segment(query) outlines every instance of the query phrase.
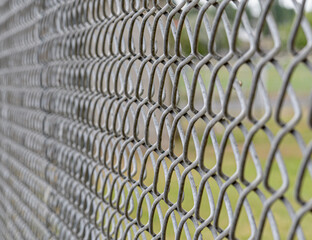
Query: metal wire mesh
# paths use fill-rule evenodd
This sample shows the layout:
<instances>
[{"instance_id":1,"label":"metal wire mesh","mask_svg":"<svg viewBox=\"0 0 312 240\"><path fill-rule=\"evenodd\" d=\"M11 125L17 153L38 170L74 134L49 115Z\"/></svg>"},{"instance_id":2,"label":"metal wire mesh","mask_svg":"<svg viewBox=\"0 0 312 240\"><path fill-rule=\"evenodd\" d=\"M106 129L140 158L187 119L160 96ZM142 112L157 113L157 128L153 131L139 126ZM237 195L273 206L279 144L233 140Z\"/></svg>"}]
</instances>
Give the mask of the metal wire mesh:
<instances>
[{"instance_id":1,"label":"metal wire mesh","mask_svg":"<svg viewBox=\"0 0 312 240\"><path fill-rule=\"evenodd\" d=\"M0 11L0 239L265 239L311 239L310 223L303 220L312 218L312 175L311 100L295 88L303 68L311 75L312 32L305 10L306 1L292 1L294 12L288 35L282 36L272 7L277 1L257 1L257 16L251 18L249 0L186 0L182 1L164 0L1 0ZM277 95L271 95L265 75L269 67L275 71L272 82L277 85ZM298 47L296 39L300 33L305 36L305 45ZM240 75L242 67L251 74ZM306 92L311 93L310 85L305 85ZM223 40L226 45L218 47ZM282 45L286 38L287 46Z\"/></svg>"}]
</instances>

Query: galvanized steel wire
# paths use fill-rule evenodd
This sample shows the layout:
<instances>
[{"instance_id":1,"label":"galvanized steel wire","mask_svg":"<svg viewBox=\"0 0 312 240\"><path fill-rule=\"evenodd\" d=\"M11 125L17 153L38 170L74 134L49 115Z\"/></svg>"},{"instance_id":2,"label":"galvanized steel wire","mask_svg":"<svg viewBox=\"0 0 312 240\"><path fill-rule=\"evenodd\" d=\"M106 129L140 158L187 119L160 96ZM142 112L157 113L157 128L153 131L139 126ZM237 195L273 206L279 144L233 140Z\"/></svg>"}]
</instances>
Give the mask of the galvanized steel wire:
<instances>
[{"instance_id":1,"label":"galvanized steel wire","mask_svg":"<svg viewBox=\"0 0 312 240\"><path fill-rule=\"evenodd\" d=\"M258 1L260 9L255 23L251 23L247 10L248 0L187 0L181 1L165 0L1 0L0 5L0 239L163 239L170 234L177 239L239 239L239 219L244 213L250 230L249 239L260 239L268 223L273 239L280 239L281 232L286 231L288 238L309 239L300 223L301 219L312 214L312 197L305 198L303 183L312 178L312 139L307 142L296 128L302 119L311 133L312 121L312 100L304 103L300 101L300 95L292 86L292 74L300 63L311 72L312 31L304 11L306 0L294 1L295 17L291 29L285 56L290 62L286 68L280 63L281 39L272 11L273 0ZM280 147L287 134L293 136L300 150L294 154L301 158L294 187L290 188L290 179ZM275 68L281 80L277 98L273 99L268 93L262 75L267 64ZM260 132L264 133L270 146L264 166L260 162L254 137ZM290 229L279 229L273 206L277 201L283 205L283 213L292 220ZM237 78L242 66L247 66L252 73L247 94L242 89L243 82ZM277 163L282 183L277 189L272 187L269 180L272 166ZM229 157L226 153L228 146L231 150L234 171L229 175L224 170L224 163ZM217 37L220 27L224 31L223 36L229 43L226 49L217 49ZM262 49L262 35L266 28L273 42L269 49ZM248 198L251 194L260 201L261 215L256 219L254 206ZM296 37L300 28L303 32L307 41L303 48L296 48ZM207 37L207 53L199 50L199 35L204 31ZM248 43L243 51L238 43L240 30L248 35ZM224 88L218 75L221 68L228 70L228 80ZM250 161L256 170L252 180L246 178L246 166ZM282 116L286 104L294 111L287 120ZM230 5L235 11L234 20L229 19L226 9ZM180 39L185 30L191 51L186 51L186 43ZM238 194L235 204L228 193L230 188ZM237 145L237 131L243 136L243 146ZM201 72L204 67L211 73L205 80ZM222 227L219 222L226 215L229 223ZM273 121L278 130L275 134L268 124ZM259 115L255 106L260 102L263 113ZM189 14L195 14L195 24L190 23ZM221 126L223 131L221 140L216 136ZM214 165L208 166L211 157L217 159ZM201 209L206 207L209 214L202 214ZM210 186L212 180L219 190ZM184 192L187 185L191 191ZM207 14L212 9L212 17ZM177 194L172 198L171 191ZM291 195L285 194L291 189Z\"/></svg>"}]
</instances>

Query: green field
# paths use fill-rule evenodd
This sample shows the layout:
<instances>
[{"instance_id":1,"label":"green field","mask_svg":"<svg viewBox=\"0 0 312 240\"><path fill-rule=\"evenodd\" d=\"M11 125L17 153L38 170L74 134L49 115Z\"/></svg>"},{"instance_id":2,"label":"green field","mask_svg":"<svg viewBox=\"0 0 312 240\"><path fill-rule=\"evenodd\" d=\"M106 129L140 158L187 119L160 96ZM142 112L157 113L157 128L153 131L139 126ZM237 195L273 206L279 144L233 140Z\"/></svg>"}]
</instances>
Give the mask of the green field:
<instances>
[{"instance_id":1,"label":"green field","mask_svg":"<svg viewBox=\"0 0 312 240\"><path fill-rule=\"evenodd\" d=\"M284 195L296 212L302 207L296 202L294 192L297 174L302 160L302 152L295 137L289 133L284 138L279 146L279 150L283 160L283 166L286 170L289 180L289 186ZM311 74L305 66L299 65L295 72L291 82L299 100L308 99L312 87ZM289 214L282 199L278 199L271 207L280 235L280 239L287 239L288 232L292 224ZM271 148L271 144L264 130L259 130L252 140L263 172L267 162L267 158ZM192 188L189 179L193 179L196 185L196 195L203 176L193 169L186 179L182 207L186 211L191 211L194 207L194 201ZM273 100L277 97L281 83L279 76L272 65L266 68L266 87L269 95ZM234 157L233 148L228 140L223 158L222 171L229 176L233 175L237 170L237 161ZM240 239L249 239L251 233L250 224L244 207L241 212L236 231L236 237ZM312 140L312 132L307 123L307 108L302 107L302 117L295 129L301 136L306 145ZM255 192L250 192L247 198L256 224L258 227L263 208L263 204ZM280 170L276 160L274 159L269 178L269 185L276 190L280 188L283 183ZM213 169L216 164L216 156L210 135L205 149L204 164L206 168ZM250 90L252 75L251 70L246 67L240 70L237 78L241 83L242 89L247 95ZM176 173L171 176L168 198L173 204L177 202L179 187L179 182ZM247 180L251 183L258 176L252 158L248 155L244 173ZM152 205L155 197L148 193L142 203L140 222L145 225L149 222L150 213L146 203L147 197ZM205 189L204 191L200 208L200 218L207 219L211 213L211 206ZM308 213L301 221L301 226L307 240L312 238L312 214ZM312 180L309 174L305 174L302 195L303 199L308 200L312 198ZM155 173L150 157L147 161L144 183L147 187L152 185ZM215 208L218 201L220 190L215 177L211 177L207 181L211 190ZM240 129L237 127L232 131L239 154L241 154L245 139ZM236 189L231 185L227 188L226 193L231 203L231 207L234 213L239 195ZM230 223L226 208L223 201L218 226L225 230ZM212 128L219 147L223 137L225 129L222 124L218 123ZM164 192L166 182L164 169L162 165L158 177L157 189L160 194ZM276 123L272 115L266 126L275 137L283 128ZM196 132L199 142L201 142L206 125L204 121L199 121L195 125ZM183 146L177 133L174 144L174 154L179 157L183 152ZM160 218L157 211L154 213L153 230L157 235L162 229ZM172 220L170 216L166 231L166 239L175 239L175 233ZM188 145L188 159L193 162L198 158L193 141ZM261 239L273 239L269 221L267 219ZM283 110L283 120L288 121L293 117L293 110L288 103ZM220 81L223 88L227 87L228 75L227 70L223 69L219 74ZM133 194L133 209L128 215L134 219L137 217L138 197ZM271 193L261 183L258 188L266 198L271 197ZM159 205L164 216L170 207L161 199ZM203 239L214 239L209 229L205 228L202 232ZM133 178L139 180L141 167L140 163L141 157L136 156L137 168L139 170ZM185 85L178 85L181 99L187 98ZM184 133L188 126L188 121L183 117L180 123ZM188 220L188 226L192 237L194 236L195 228L193 223ZM242 123L248 131L252 128L253 124L245 119ZM201 73L207 84L210 76L208 71ZM163 162L168 169L173 162L166 157ZM178 225L181 220L178 211L173 211ZM176 168L182 174L185 169L180 163ZM263 115L263 111L260 107L256 113L259 118ZM181 239L186 239L186 232L182 231ZM146 239L152 239L151 235L146 232ZM142 190L138 187L138 195L142 194ZM302 106L308 105L307 102L301 102ZM219 177L222 184L226 181ZM244 190L244 185L238 180ZM186 75L191 76L192 72Z\"/></svg>"},{"instance_id":2,"label":"green field","mask_svg":"<svg viewBox=\"0 0 312 240\"><path fill-rule=\"evenodd\" d=\"M294 190L296 178L302 157L302 154L297 141L292 134L288 134L281 143L279 149L286 167L289 179L289 187L287 191L284 195L292 205L296 212L300 207L294 197ZM311 73L304 65L299 65L291 78L291 84L297 94L299 101L307 100L312 88ZM273 204L271 208L278 226L281 239L286 239L288 232L292 223L284 204L280 199ZM269 96L273 99L277 97L282 83L280 76L272 65L268 65L265 71L265 83ZM266 134L262 130L258 132L253 140L262 169L265 167L267 158L271 145ZM231 145L227 144L222 167L223 172L229 176L235 173L237 166L234 157ZM303 111L303 116L296 128L297 132L301 134L303 141L307 144L312 140L312 132L307 123L307 112L305 108ZM243 239L249 239L251 231L246 212L243 209L236 232L238 238ZM241 83L242 89L247 95L250 90L252 75L250 68L246 66L239 71L237 78ZM254 193L250 193L247 199L252 209L257 226L258 226L262 209L262 204L258 196ZM281 174L278 166L275 160L269 178L269 185L275 189L281 188L282 183ZM191 186L187 180L184 189L184 198L182 206L187 212L194 207L194 201ZM211 169L216 163L216 157L210 139L206 147L205 158L205 166ZM312 214L308 214L301 223L306 239L312 239L312 230L311 226L312 218ZM171 180L169 199L175 203L178 195L179 184L176 176L174 175ZM245 170L245 176L249 181L253 181L256 177L256 170L250 156L247 161L247 166ZM203 202L201 206L200 214L202 218L208 218L211 212L207 195L204 190ZM312 198L312 192L310 187L312 183L310 176L306 173L303 194L304 199L308 199ZM234 187L230 186L226 192L231 201L231 205L234 211L239 195ZM215 180L212 178L208 180L216 206L220 190ZM225 207L223 205L218 225L224 229L228 226L229 221ZM245 139L238 127L233 133L239 150L241 152ZM228 78L228 71L224 68L218 73L222 87L226 89ZM272 132L275 136L282 128L271 118L266 125ZM221 124L213 128L219 145L222 139L224 130ZM262 237L262 239L273 239L269 223L267 220ZM178 136L175 143L174 153L178 156L182 154L183 148ZM290 106L286 106L283 111L283 115L284 119L288 120L293 116L293 111ZM166 233L167 239L174 239L175 234L173 230L173 226L170 219ZM202 123L195 126L200 141L206 125ZM189 159L196 160L196 155L194 145L190 144L189 149ZM192 176L198 187L202 177L196 171L192 171ZM179 89L180 97L183 99L187 98L184 84L180 84ZM154 231L159 232L161 228L157 215L154 219ZM147 172L146 185L151 184L153 180L153 172ZM271 195L261 183L258 187L268 199ZM159 179L158 187L162 190L165 186L164 173ZM212 239L210 231L207 228L202 232L204 239ZM142 215L142 222L147 223L148 219L147 208ZM201 73L203 78L209 79L210 75L209 71ZM249 130L253 125L246 120L243 123ZM185 131L188 125L187 120L180 123ZM163 201L161 205L164 213L168 208ZM193 223L189 222L190 231L194 233ZM179 213L175 212L178 223L180 220ZM185 231L180 239L186 239ZM183 167L179 166L180 172L184 171ZM188 77L192 77L192 73L187 73ZM167 167L171 164L167 159ZM152 171L152 165L150 167L148 171ZM184 80L181 76L180 82ZM303 105L308 103L301 102Z\"/></svg>"},{"instance_id":3,"label":"green field","mask_svg":"<svg viewBox=\"0 0 312 240\"><path fill-rule=\"evenodd\" d=\"M289 178L289 188L284 195L289 201L296 211L301 207L295 200L294 195L294 188L296 180L296 176L300 165L301 157L299 146L293 136L289 134L285 137L279 149L282 155ZM288 214L282 201L278 200L272 205L272 210L280 232L281 239L286 239L286 237L291 225L291 219ZM254 140L258 156L262 166L264 168L270 147L268 140L265 134L260 132ZM226 149L222 169L228 175L233 174L236 170L236 165L231 146L229 144ZM237 237L241 239L248 239L251 232L247 216L243 209L237 229ZM254 193L250 193L247 199L252 209L255 220L258 226L262 209L262 204L258 196ZM187 179L184 189L184 198L182 206L187 212L194 207L194 201L190 184ZM268 184L277 190L282 185L282 181L279 168L274 162ZM177 201L179 185L176 175L172 175L169 194L169 200L173 202ZM312 230L311 226L312 216L310 213L303 220L301 224L307 240L312 236ZM211 212L207 195L204 191L200 214L203 219L208 218ZM207 146L208 150L205 157L205 165L212 168L215 164L215 156L210 142ZM256 171L251 159L249 157L245 173L246 178L250 181L254 180L256 176ZM235 209L236 203L239 196L236 189L230 185L226 192L231 201L232 208ZM297 128L302 134L306 143L311 140L311 131L306 127L306 122L302 121ZM212 177L208 182L212 191L215 204L217 202L220 190L215 180ZM223 205L218 225L224 229L228 226L229 221L225 207ZM311 186L312 182L308 175L306 175L306 183L303 189L304 193L303 195L304 199L310 199L312 196L312 190L307 186ZM174 239L174 233L172 223L170 219L166 233L167 239ZM268 221L267 221L263 235L263 239L273 239ZM147 185L151 184L153 180L152 166L147 169L147 179L143 182ZM236 138L239 151L241 150L245 139L239 133ZM198 186L201 180L201 176L196 171L192 171L192 176L197 186ZM162 193L165 183L163 172L159 178L158 188ZM159 232L161 228L157 213L154 219L154 231ZM141 221L147 224L149 215L146 207L143 211ZM268 124L272 130L273 133L277 133L280 129L271 120ZM261 183L259 188L267 198L271 196ZM211 232L207 229L203 231L204 239L209 239ZM163 201L161 205L164 215L168 208ZM218 142L222 139L222 132L216 131ZM182 153L182 148L180 144L177 144L176 153ZM190 148L190 156L196 157L195 150ZM193 223L189 223L190 230L194 232ZM180 218L177 212L174 213L179 223ZM187 239L184 231L181 239ZM180 172L184 171L183 167L179 166ZM168 167L171 161L165 160ZM137 214L133 211L133 218Z\"/></svg>"}]
</instances>

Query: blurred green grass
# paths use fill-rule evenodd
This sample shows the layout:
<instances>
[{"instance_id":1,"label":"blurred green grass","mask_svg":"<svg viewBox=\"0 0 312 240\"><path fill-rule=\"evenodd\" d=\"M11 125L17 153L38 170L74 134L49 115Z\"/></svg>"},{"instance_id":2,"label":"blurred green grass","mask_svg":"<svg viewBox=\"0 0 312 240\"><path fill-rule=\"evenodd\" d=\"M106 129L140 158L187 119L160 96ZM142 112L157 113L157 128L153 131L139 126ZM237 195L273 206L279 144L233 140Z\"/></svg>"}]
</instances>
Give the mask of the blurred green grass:
<instances>
[{"instance_id":1,"label":"blurred green grass","mask_svg":"<svg viewBox=\"0 0 312 240\"><path fill-rule=\"evenodd\" d=\"M284 195L296 212L301 206L296 202L294 194L297 174L302 158L302 154L297 141L292 134L288 134L281 143L279 148L289 180L289 187ZM311 74L305 66L299 65L293 75L292 86L300 99L308 96L312 87ZM271 208L279 230L280 239L286 239L292 223L284 204L280 198L273 204ZM264 130L260 130L254 137L253 141L263 172L267 162L267 158L271 148L271 144ZM266 69L266 86L268 94L273 98L277 96L282 82L274 67L270 64ZM223 158L222 171L229 176L235 173L237 165L231 144L227 143ZM236 233L237 239L249 239L251 233L250 224L245 210L243 207L239 220ZM264 206L255 192L250 192L247 198L251 208L257 227ZM307 144L312 140L312 132L306 121L308 112L304 109L302 119L297 125L295 129L302 136L302 140ZM188 177L184 187L184 194L182 208L189 212L194 206L193 192ZM269 185L275 189L280 188L283 183L278 165L275 158L269 177ZM239 71L237 79L242 82L242 90L248 94L251 85L252 73L248 66ZM204 164L209 170L216 165L216 156L210 138L205 149ZM171 180L168 198L173 204L177 201L179 186L178 178L174 172ZM252 158L248 156L244 173L247 180L251 182L256 179L257 173ZM211 213L211 206L205 189L204 191L200 211L200 215L203 219L207 219ZM207 181L211 190L215 208L218 201L220 190L215 177L211 177ZM306 239L311 239L312 233L311 223L312 219L312 214L307 214L301 223ZM227 188L226 193L230 200L232 209L234 213L239 194L232 185ZM144 185L150 186L153 182L155 172L152 163L148 160ZM241 152L246 138L237 127L233 132L237 149ZM224 230L229 224L229 218L223 201L218 225ZM303 187L303 198L308 199L312 198L311 186L312 182L308 175L305 175L305 183ZM272 118L265 124L274 136L283 129ZM144 199L140 219L142 224L147 224L150 216L150 211ZM224 127L218 123L213 129L219 147L224 135ZM157 189L161 194L164 190L165 184L165 171L161 168L158 179ZM166 239L175 239L175 233L172 220L170 217L166 230ZM225 90L228 79L228 71L224 68L218 73L221 84ZM153 219L153 229L156 234L161 231L161 223L157 210ZM183 146L178 135L175 139L174 153L178 156L183 153ZM199 173L193 170L188 176L194 181L198 190L202 177ZM196 128L197 137L201 143L206 124L202 121ZM268 219L263 232L262 239L273 239ZM194 144L190 143L188 150L188 157L192 162L197 158ZM129 215L134 220L137 216L137 200L134 196L133 209ZM290 106L286 106L284 116L286 121L292 117L293 112ZM209 229L205 228L202 232L203 239L214 239ZM257 187L267 199L271 196L262 183ZM180 96L187 100L185 85L180 84L179 88ZM169 207L163 200L159 204L164 217ZM210 75L209 71L201 73L206 85ZM192 238L195 231L193 223L188 221L188 225ZM243 123L248 130L254 125L245 119ZM178 211L173 211L178 225L181 220ZM184 131L189 126L186 120L180 123ZM171 161L165 158L163 163L169 168ZM150 204L154 202L154 197L148 193ZM182 165L178 165L181 175L185 169ZM186 232L182 231L181 239L186 239ZM134 179L138 180L141 171L138 171ZM146 239L153 239L147 232ZM226 182L219 178L221 183ZM243 185L238 179L238 183Z\"/></svg>"},{"instance_id":2,"label":"blurred green grass","mask_svg":"<svg viewBox=\"0 0 312 240\"><path fill-rule=\"evenodd\" d=\"M297 141L292 134L288 134L281 143L279 148L289 179L289 187L287 191L284 195L292 205L295 211L299 209L300 205L296 202L294 194L297 173L302 159L302 154ZM307 98L312 88L311 73L303 64L298 65L291 78L291 84L297 95L300 101ZM286 239L289 230L291 226L291 219L282 200L278 200L273 204L271 208L278 227L281 239ZM282 85L282 80L274 66L270 64L265 68L264 83L269 95L272 99L276 98ZM264 170L271 145L265 132L262 130L258 132L253 140L262 169ZM236 162L234 158L232 146L227 144L223 160L222 168L223 172L230 176L237 170ZM249 239L251 232L250 225L245 211L243 207L236 233L239 239ZM244 66L239 71L237 75L237 80L240 81L242 89L247 95L250 90L252 75L252 71L248 66ZM251 207L255 221L258 227L263 206L257 194L253 192L249 194L247 199ZM301 135L304 142L307 144L312 140L312 134L306 122L307 116L307 111L303 111L303 118L295 128ZM275 189L280 188L283 182L278 165L275 158L269 177L269 184ZM184 189L184 198L182 206L187 212L194 207L194 201L191 187L187 179ZM216 158L210 139L206 148L205 163L208 168L213 167L216 163ZM301 223L306 239L312 239L312 230L311 226L312 218L312 214L308 214ZM171 180L169 195L169 199L174 203L177 199L179 187L179 183L175 174ZM256 171L253 163L251 157L248 157L245 172L245 176L249 181L253 181L256 177ZM214 178L210 178L208 181L212 193L215 207L218 200L220 189ZM226 191L231 203L234 212L239 195L236 189L231 185ZM210 214L210 208L207 196L204 190L203 202L200 213L202 218L207 218ZM218 225L224 229L228 226L229 220L225 206L222 206ZM228 82L229 74L225 68L221 68L218 74L222 87L225 91ZM245 138L240 130L233 131L237 146L241 153ZM282 129L272 118L265 124L275 136ZM307 175L305 180L310 182L303 187L303 197L309 200L312 196L312 191L308 186L312 184L311 179ZM269 222L267 219L265 226L262 239L273 239ZM167 239L174 239L175 235L171 219L166 231ZM219 146L223 136L224 130L221 126L214 129ZM174 152L178 155L182 154L183 147L178 137L175 143ZM185 84L179 84L179 91L181 99L187 99L187 96ZM210 79L210 71L207 69L200 73L207 87L207 79ZM189 145L189 156L192 160L196 159L196 153L194 145ZM284 112L284 117L289 120L292 116L293 111L290 107L286 107ZM194 181L198 187L202 177L196 172L192 171ZM203 124L196 128L199 140L201 140L205 125ZM207 227L202 233L203 239L211 239L210 231ZM267 199L271 194L260 183L259 188ZM161 230L160 222L154 215L154 229ZM143 222L147 222L149 215L147 209L142 214L141 218ZM153 175L148 169L146 182L152 183L153 179ZM163 177L159 177L158 186L165 186L164 173ZM247 121L243 123L249 130L253 125ZM187 72L188 82L192 79L192 72ZM164 202L161 207L164 208L163 215L168 208ZM193 223L190 223L190 232L194 231ZM180 218L178 213L174 213L179 223ZM184 230L181 239L187 239ZM184 130L187 128L187 121L182 126ZM179 168L182 174L184 168L180 166ZM152 166L149 167L150 171L153 170ZM184 81L182 75L180 81ZM170 165L169 159L167 165ZM287 63L282 66L286 67Z\"/></svg>"},{"instance_id":3,"label":"blurred green grass","mask_svg":"<svg viewBox=\"0 0 312 240\"><path fill-rule=\"evenodd\" d=\"M289 133L279 147L289 178L289 188L284 195L293 206L296 211L301 207L295 200L294 195L294 190L298 169L302 158L298 144L295 138ZM280 233L281 239L286 239L289 230L291 226L291 220L283 202L279 200L271 207ZM263 170L264 169L269 151L271 146L264 132L260 132L255 138L253 142L255 144L258 157ZM250 226L247 216L243 207L236 234L239 239L248 239L251 233ZM222 168L224 172L229 175L233 174L236 170L236 165L231 146L226 147ZM258 227L263 206L258 196L252 191L247 199L251 207L255 221ZM189 180L187 180L184 189L184 197L182 207L187 211L191 210L194 205L194 201ZM269 179L269 184L277 190L282 184L282 180L280 171L275 161L272 168ZM174 204L177 199L179 187L179 182L174 174L170 185L169 198ZM298 132L302 133L303 139L307 144L311 139L311 132L304 121L301 121L296 128ZM310 213L301 224L301 225L307 240L312 236L312 230L311 225L312 217ZM200 214L203 219L207 218L210 214L210 207L206 192L204 191ZM250 181L254 180L256 176L255 168L250 157L248 158L245 173L245 177ZM234 212L239 195L237 191L234 187L230 186L226 192L231 202L232 208ZM215 158L210 141L207 145L208 150L204 160L207 166L215 166ZM220 189L214 178L208 180L213 196L215 207L218 200ZM224 205L222 208L218 225L224 229L229 225L229 219ZM265 230L261 239L273 239L269 222L266 220ZM167 228L166 233L167 239L174 239L175 235L172 223L170 223ZM267 124L275 135L280 129L271 119ZM240 134L236 134L237 146L241 150L244 143L244 137ZM307 199L312 197L311 189L305 185L303 197ZM148 169L146 182L152 183L153 179L152 166ZM192 172L197 188L201 180L201 176L193 170ZM147 223L149 215L147 208L142 213L142 221ZM271 195L261 183L259 188L268 199ZM165 183L164 174L159 179L158 185L162 190ZM154 219L154 229L161 230L160 221L157 221L157 216ZM223 135L223 131L215 131L219 145ZM176 154L182 153L182 145L177 142L175 149ZM209 231L207 228L203 233L203 239L210 239ZM196 155L194 148L189 148L190 154L194 160ZM164 202L162 205L164 214L167 209ZM181 174L184 170L183 166L179 166ZM186 239L185 231L180 239ZM178 223L181 218L175 213ZM169 159L166 166L170 165ZM311 178L309 183L311 187ZM193 226L192 222L189 226ZM201 133L204 131L197 131ZM199 133L199 140L201 138Z\"/></svg>"}]
</instances>

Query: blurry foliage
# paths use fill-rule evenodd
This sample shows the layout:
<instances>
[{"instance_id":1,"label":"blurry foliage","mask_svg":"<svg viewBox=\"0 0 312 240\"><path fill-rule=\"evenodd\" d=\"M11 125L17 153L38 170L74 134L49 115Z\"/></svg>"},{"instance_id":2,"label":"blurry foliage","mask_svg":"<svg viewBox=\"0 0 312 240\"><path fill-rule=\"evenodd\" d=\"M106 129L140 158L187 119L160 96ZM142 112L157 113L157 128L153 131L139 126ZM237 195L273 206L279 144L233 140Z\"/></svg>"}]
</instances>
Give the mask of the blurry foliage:
<instances>
[{"instance_id":1,"label":"blurry foliage","mask_svg":"<svg viewBox=\"0 0 312 240\"><path fill-rule=\"evenodd\" d=\"M307 43L307 41L306 37L302 28L299 28L295 41L295 43L296 47L300 49L304 47ZM312 12L310 12L306 14L306 17L312 27Z\"/></svg>"},{"instance_id":2,"label":"blurry foliage","mask_svg":"<svg viewBox=\"0 0 312 240\"><path fill-rule=\"evenodd\" d=\"M282 50L285 50L287 47L288 42L290 39L290 34L293 27L293 22L294 24L295 18L293 17L289 17L289 20L279 25L279 30L282 43ZM306 37L302 28L300 27L296 35L295 42L295 46L297 49L301 49L304 48L307 43L307 41ZM310 13L306 13L305 16L309 22L312 27L312 12L308 12Z\"/></svg>"},{"instance_id":3,"label":"blurry foliage","mask_svg":"<svg viewBox=\"0 0 312 240\"><path fill-rule=\"evenodd\" d=\"M281 6L280 1L275 1L272 6L271 11L273 15L278 26L285 24L289 24L290 21L294 18L295 14L293 9L286 8L283 6Z\"/></svg>"},{"instance_id":4,"label":"blurry foliage","mask_svg":"<svg viewBox=\"0 0 312 240\"><path fill-rule=\"evenodd\" d=\"M221 51L229 48L228 38L226 37L224 28L223 21L221 21L218 26L218 30L215 41L215 47L217 51ZM208 36L206 30L204 30L204 24L205 23L201 22L202 26L198 39L198 52L202 55L206 55L208 52ZM189 55L191 51L191 40L188 35L184 24L181 36L182 49L183 55ZM227 16L230 23L234 21L235 17L236 11L232 5L228 5L226 9ZM193 30L194 30L197 18L197 10L193 10L188 14L188 19ZM211 27L213 23L216 12L216 8L210 8L208 15L210 26ZM250 15L250 11L248 9L247 14ZM239 40L236 44L242 44Z\"/></svg>"},{"instance_id":5,"label":"blurry foliage","mask_svg":"<svg viewBox=\"0 0 312 240\"><path fill-rule=\"evenodd\" d=\"M273 3L271 10L279 30L280 35L282 43L282 51L286 50L288 42L290 38L290 33L294 23L295 19L295 13L293 9L286 8L280 4L278 0ZM215 49L219 52L226 51L229 47L228 39L226 36L224 26L222 20L219 24L215 42ZM202 55L206 55L208 52L208 38L207 33L204 27L202 26L199 34L198 41L198 52ZM191 52L191 43L192 39L189 38L186 28L184 24L181 36L181 50L184 55L188 56ZM295 44L297 49L301 49L306 45L307 41L304 33L301 26L296 36ZM229 21L231 24L235 20L236 10L233 5L229 4L225 10ZM188 19L190 23L193 33L198 15L198 10L193 9L188 15ZM210 26L212 26L216 12L216 8L210 8L208 14ZM256 22L257 18L253 16L249 8L247 8L246 11L247 15L251 22ZM270 38L271 34L267 25L264 26L263 33L264 38ZM241 38L237 42L237 47L242 48L248 45ZM175 41L171 33L170 40L170 45L171 53L173 53ZM312 26L312 12L304 14ZM179 18L178 16L175 20L176 25L178 24ZM203 22L201 23L203 26Z\"/></svg>"},{"instance_id":6,"label":"blurry foliage","mask_svg":"<svg viewBox=\"0 0 312 240\"><path fill-rule=\"evenodd\" d=\"M275 1L272 6L271 10L275 20L278 27L279 32L282 44L282 51L287 49L288 42L290 39L290 34L293 27L293 25L296 19L295 18L295 13L293 9L286 8L281 5L279 1ZM307 41L304 33L301 27L300 27L297 34L296 33L295 45L297 49L302 49L307 43ZM308 12L304 15L312 26L312 12ZM269 36L270 32L267 26L265 26L264 31L265 32L263 32L265 36Z\"/></svg>"}]
</instances>

